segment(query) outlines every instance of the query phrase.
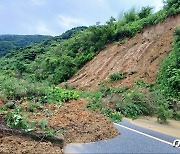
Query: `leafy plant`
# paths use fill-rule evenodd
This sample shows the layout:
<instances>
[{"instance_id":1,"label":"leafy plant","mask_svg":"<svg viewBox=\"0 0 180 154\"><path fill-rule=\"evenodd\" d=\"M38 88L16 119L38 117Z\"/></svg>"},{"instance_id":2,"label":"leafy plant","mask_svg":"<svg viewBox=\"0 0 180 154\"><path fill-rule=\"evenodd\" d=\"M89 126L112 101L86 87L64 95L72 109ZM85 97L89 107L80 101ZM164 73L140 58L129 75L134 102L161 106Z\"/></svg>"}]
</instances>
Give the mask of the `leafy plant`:
<instances>
[{"instance_id":1,"label":"leafy plant","mask_svg":"<svg viewBox=\"0 0 180 154\"><path fill-rule=\"evenodd\" d=\"M157 81L162 92L166 97L166 98L171 99L176 99L176 101L180 99L180 28L177 28L175 31L175 37L173 45L173 49L172 51L166 59L164 60L159 73Z\"/></svg>"},{"instance_id":2,"label":"leafy plant","mask_svg":"<svg viewBox=\"0 0 180 154\"><path fill-rule=\"evenodd\" d=\"M7 103L0 108L1 110L6 111L7 111L8 108L11 109L15 107L15 101L11 101Z\"/></svg>"},{"instance_id":3,"label":"leafy plant","mask_svg":"<svg viewBox=\"0 0 180 154\"><path fill-rule=\"evenodd\" d=\"M125 20L127 23L135 21L137 18L137 16L135 8L133 8L128 11L129 12L124 13L124 16Z\"/></svg>"},{"instance_id":4,"label":"leafy plant","mask_svg":"<svg viewBox=\"0 0 180 154\"><path fill-rule=\"evenodd\" d=\"M115 110L114 110L110 108L102 108L101 111L101 113L105 115L110 118L113 122L120 122L122 119L122 117L120 113Z\"/></svg>"},{"instance_id":5,"label":"leafy plant","mask_svg":"<svg viewBox=\"0 0 180 154\"><path fill-rule=\"evenodd\" d=\"M49 93L48 97L51 101L52 100L59 102L65 102L71 99L78 99L79 97L79 96L76 92L72 90L68 90L56 87L55 87L49 91Z\"/></svg>"},{"instance_id":6,"label":"leafy plant","mask_svg":"<svg viewBox=\"0 0 180 154\"><path fill-rule=\"evenodd\" d=\"M43 131L46 130L47 124L47 120L45 119L39 122L40 126L40 127Z\"/></svg>"},{"instance_id":7,"label":"leafy plant","mask_svg":"<svg viewBox=\"0 0 180 154\"><path fill-rule=\"evenodd\" d=\"M167 123L167 119L172 117L173 113L173 110L171 110L168 108L168 104L166 103L162 103L158 105L157 110L157 119L159 123Z\"/></svg>"},{"instance_id":8,"label":"leafy plant","mask_svg":"<svg viewBox=\"0 0 180 154\"><path fill-rule=\"evenodd\" d=\"M119 72L117 72L112 74L109 76L109 80L112 81L110 82L120 80L125 78L126 77L125 73Z\"/></svg>"},{"instance_id":9,"label":"leafy plant","mask_svg":"<svg viewBox=\"0 0 180 154\"><path fill-rule=\"evenodd\" d=\"M142 112L145 112L143 111L148 112L147 109L140 104L128 104L123 106L121 111L123 115L129 118L136 119L140 116L145 114Z\"/></svg>"},{"instance_id":10,"label":"leafy plant","mask_svg":"<svg viewBox=\"0 0 180 154\"><path fill-rule=\"evenodd\" d=\"M42 104L38 102L32 102L28 104L27 109L28 111L32 112L36 112L38 108L39 109L42 110L44 108Z\"/></svg>"},{"instance_id":11,"label":"leafy plant","mask_svg":"<svg viewBox=\"0 0 180 154\"><path fill-rule=\"evenodd\" d=\"M33 130L32 124L31 126L27 121L27 117L21 113L21 109L22 110L20 107L16 107L16 108L12 110L7 112L5 116L5 118L7 125L13 128L17 128L22 129L25 131L29 131Z\"/></svg>"},{"instance_id":12,"label":"leafy plant","mask_svg":"<svg viewBox=\"0 0 180 154\"><path fill-rule=\"evenodd\" d=\"M140 12L138 14L139 18L142 19L147 17L152 13L152 9L154 8L148 6L146 7L142 7Z\"/></svg>"},{"instance_id":13,"label":"leafy plant","mask_svg":"<svg viewBox=\"0 0 180 154\"><path fill-rule=\"evenodd\" d=\"M147 88L145 87L149 87L149 84L145 83L142 79L137 78L136 80L135 78L135 82L137 86Z\"/></svg>"},{"instance_id":14,"label":"leafy plant","mask_svg":"<svg viewBox=\"0 0 180 154\"><path fill-rule=\"evenodd\" d=\"M137 89L133 89L135 90L127 91L127 92L123 94L122 99L122 104L119 104L119 109L122 113L124 115L130 118L135 119L139 117L137 116L144 115L150 115L154 112L153 110L153 106L151 100L145 96L145 94L141 92Z\"/></svg>"}]
</instances>

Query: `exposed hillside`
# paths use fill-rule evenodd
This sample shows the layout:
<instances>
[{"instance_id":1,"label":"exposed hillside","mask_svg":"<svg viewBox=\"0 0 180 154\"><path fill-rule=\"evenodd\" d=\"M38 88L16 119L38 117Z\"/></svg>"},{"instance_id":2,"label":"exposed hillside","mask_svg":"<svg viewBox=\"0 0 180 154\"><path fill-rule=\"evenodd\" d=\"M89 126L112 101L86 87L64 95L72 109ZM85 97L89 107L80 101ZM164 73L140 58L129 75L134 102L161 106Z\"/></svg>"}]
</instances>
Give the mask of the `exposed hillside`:
<instances>
[{"instance_id":1,"label":"exposed hillside","mask_svg":"<svg viewBox=\"0 0 180 154\"><path fill-rule=\"evenodd\" d=\"M6 150L14 151L14 147L10 146L10 140L15 143L22 138L28 143L24 147L33 148L36 152L41 147L37 144L42 141L51 142L47 147L51 147L49 152L54 150L62 151L63 143L94 141L115 137L118 133L112 122L118 122L122 120L122 115L130 118L135 119L142 115L149 116L156 115L159 122L166 123L168 118L180 119L180 107L178 107L179 97L178 87L180 74L179 63L179 58L176 58L179 53L179 37L180 31L178 27L174 33L174 28L180 25L180 9L179 0L167 0L162 10L152 14L152 8L148 7L143 7L138 13L133 9L125 13L123 18L117 22L113 17L104 25L96 25L88 27L82 27L68 31L60 36L49 39L24 48L16 49L0 58L0 132L8 131L6 134L1 135L3 148L1 152L9 153ZM151 84L147 82L154 82L162 60L169 53L172 48L172 56L168 56L168 63L171 67L167 66L163 64L159 78L162 82ZM86 88L97 89L89 91L82 91L68 85L74 85L84 89ZM8 133L18 132L19 136L13 139L8 137ZM67 84L64 85L64 89L54 86L70 79ZM17 147L21 151L25 144L15 145L15 149ZM35 135L39 142L31 142ZM136 78L140 78L134 86L133 83ZM57 149L57 142L61 143ZM24 134L29 137L24 139ZM165 91L163 88L168 86ZM176 95L170 95L175 92Z\"/></svg>"},{"instance_id":2,"label":"exposed hillside","mask_svg":"<svg viewBox=\"0 0 180 154\"><path fill-rule=\"evenodd\" d=\"M76 86L80 88L84 88L87 87L91 89L97 88L100 82L108 80L108 77L115 72L123 72L128 74L127 78L112 84L115 86L125 85L129 85L134 84L135 78L140 78L149 83L155 82L156 76L163 58L170 52L172 48L173 34L175 28L180 25L180 15L169 17L163 22L149 28L145 28L142 33L137 34L134 38L130 39L126 39L123 43L119 42L113 43L108 45L108 46L89 62L68 81L69 84ZM134 74L131 72L135 72Z\"/></svg>"},{"instance_id":3,"label":"exposed hillside","mask_svg":"<svg viewBox=\"0 0 180 154\"><path fill-rule=\"evenodd\" d=\"M34 43L37 43L47 39L51 38L51 36L37 35L0 35L0 57L1 57L12 50L12 49L19 48L31 45Z\"/></svg>"}]
</instances>

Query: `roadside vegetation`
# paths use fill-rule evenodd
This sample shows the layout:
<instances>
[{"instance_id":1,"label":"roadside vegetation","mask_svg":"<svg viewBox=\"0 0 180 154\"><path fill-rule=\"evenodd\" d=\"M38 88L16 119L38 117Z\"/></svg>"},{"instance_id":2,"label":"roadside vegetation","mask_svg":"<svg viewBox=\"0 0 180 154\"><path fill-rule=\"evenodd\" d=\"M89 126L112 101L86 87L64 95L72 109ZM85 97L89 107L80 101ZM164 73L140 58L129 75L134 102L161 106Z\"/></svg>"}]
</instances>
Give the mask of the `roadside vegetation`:
<instances>
[{"instance_id":1,"label":"roadside vegetation","mask_svg":"<svg viewBox=\"0 0 180 154\"><path fill-rule=\"evenodd\" d=\"M64 102L73 99L84 98L88 100L87 107L93 112L97 112L105 115L113 121L117 122L121 120L122 118L121 114L130 118L135 119L142 115L157 115L158 120L163 123L167 122L167 118L174 116L177 119L179 119L179 111L172 107L174 106L179 102L180 72L179 66L180 62L179 56L180 50L179 43L180 37L179 39L180 32L179 28L176 29L173 49L171 53L164 62L158 76L157 84L153 85L150 85L139 80L136 80L136 86L132 87L105 87L103 82L99 85L103 86L99 90L92 92L77 92L73 90L62 89L55 86L55 85L65 81L68 79L103 49L106 47L106 44L117 41L122 41L127 38L132 38L136 34L142 32L144 28L154 25L165 20L168 16L172 16L180 13L179 0L167 0L163 9L153 15L151 7L143 7L138 13L133 9L125 13L123 18L116 22L113 17L104 25L98 25L87 27L82 27L77 30L63 34L62 36L56 37L31 46L14 50L0 58L0 97L10 101L1 107L0 114L4 119L7 125L13 128L18 128L27 131L35 130L39 128L48 135L53 135L59 132L64 132L53 128L49 127L45 119L39 123L29 121L27 111L35 114L39 110L44 110L44 106L49 103L53 103L58 106L62 106ZM124 73L113 73L109 78L110 81L115 81L120 80L126 77ZM29 102L27 109L22 105L25 101ZM104 101L108 99L108 104Z\"/></svg>"}]
</instances>

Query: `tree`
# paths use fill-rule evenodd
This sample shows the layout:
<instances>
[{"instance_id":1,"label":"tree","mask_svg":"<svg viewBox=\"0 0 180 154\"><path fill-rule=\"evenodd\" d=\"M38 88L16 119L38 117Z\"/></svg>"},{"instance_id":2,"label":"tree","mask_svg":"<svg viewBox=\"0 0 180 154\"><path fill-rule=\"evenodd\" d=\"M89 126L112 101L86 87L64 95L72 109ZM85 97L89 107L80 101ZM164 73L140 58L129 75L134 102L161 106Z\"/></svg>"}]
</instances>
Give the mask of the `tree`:
<instances>
[{"instance_id":1,"label":"tree","mask_svg":"<svg viewBox=\"0 0 180 154\"><path fill-rule=\"evenodd\" d=\"M139 11L138 15L140 19L145 18L151 14L153 9L154 8L148 6L146 7L142 7L140 13Z\"/></svg>"}]
</instances>

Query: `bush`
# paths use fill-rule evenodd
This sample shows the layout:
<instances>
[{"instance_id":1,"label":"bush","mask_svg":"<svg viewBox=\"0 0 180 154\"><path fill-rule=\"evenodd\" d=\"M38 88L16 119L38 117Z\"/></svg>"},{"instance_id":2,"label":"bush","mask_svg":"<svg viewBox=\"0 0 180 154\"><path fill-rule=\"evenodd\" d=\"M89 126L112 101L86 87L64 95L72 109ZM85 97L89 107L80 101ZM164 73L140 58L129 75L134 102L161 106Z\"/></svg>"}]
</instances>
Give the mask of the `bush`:
<instances>
[{"instance_id":1,"label":"bush","mask_svg":"<svg viewBox=\"0 0 180 154\"><path fill-rule=\"evenodd\" d=\"M148 6L146 7L142 7L140 13L139 11L138 15L140 19L148 17L152 12L152 10L153 8Z\"/></svg>"},{"instance_id":2,"label":"bush","mask_svg":"<svg viewBox=\"0 0 180 154\"><path fill-rule=\"evenodd\" d=\"M124 16L126 23L132 22L136 20L137 18L137 16L135 8L132 8L132 9L125 13L124 12Z\"/></svg>"},{"instance_id":3,"label":"bush","mask_svg":"<svg viewBox=\"0 0 180 154\"><path fill-rule=\"evenodd\" d=\"M39 108L40 110L44 109L43 105L41 103L37 102L32 102L28 104L27 109L27 110L31 112L36 112Z\"/></svg>"},{"instance_id":4,"label":"bush","mask_svg":"<svg viewBox=\"0 0 180 154\"><path fill-rule=\"evenodd\" d=\"M79 96L75 91L71 90L67 90L57 87L52 88L49 92L49 93L47 97L49 101L65 102L71 99L78 99L79 97Z\"/></svg>"},{"instance_id":5,"label":"bush","mask_svg":"<svg viewBox=\"0 0 180 154\"><path fill-rule=\"evenodd\" d=\"M159 123L167 123L167 119L172 117L173 113L173 110L171 110L168 108L168 104L166 103L162 103L158 105L157 110L157 119Z\"/></svg>"},{"instance_id":6,"label":"bush","mask_svg":"<svg viewBox=\"0 0 180 154\"><path fill-rule=\"evenodd\" d=\"M109 76L109 80L111 81L115 81L123 79L126 77L125 73L119 72L115 73L114 73Z\"/></svg>"},{"instance_id":7,"label":"bush","mask_svg":"<svg viewBox=\"0 0 180 154\"><path fill-rule=\"evenodd\" d=\"M173 100L179 100L180 96L180 34L180 28L177 28L175 32L175 37L173 45L173 49L172 51L167 58L165 58L161 67L158 75L157 82L161 91L165 96L167 98Z\"/></svg>"},{"instance_id":8,"label":"bush","mask_svg":"<svg viewBox=\"0 0 180 154\"><path fill-rule=\"evenodd\" d=\"M102 97L102 93L100 91L96 90L97 91L92 91L88 93L86 92L81 92L81 97L87 98L88 100L87 108L91 111L96 111L101 113L102 114L103 114L109 118L114 122L120 122L122 118L121 114L115 110L110 108L106 106L105 105L103 102Z\"/></svg>"},{"instance_id":9,"label":"bush","mask_svg":"<svg viewBox=\"0 0 180 154\"><path fill-rule=\"evenodd\" d=\"M122 100L121 104L116 103L116 109L121 111L122 114L130 118L135 119L139 117L137 116L144 115L152 115L154 111L153 110L154 103L150 100L149 99L145 94L141 92L137 89L129 91L128 91L122 95Z\"/></svg>"},{"instance_id":10,"label":"bush","mask_svg":"<svg viewBox=\"0 0 180 154\"><path fill-rule=\"evenodd\" d=\"M9 109L13 109L15 106L16 101L15 103L15 101L11 101L3 105L0 109L1 110L3 111L7 111Z\"/></svg>"},{"instance_id":11,"label":"bush","mask_svg":"<svg viewBox=\"0 0 180 154\"><path fill-rule=\"evenodd\" d=\"M121 121L122 119L122 117L120 113L115 110L114 110L110 108L102 108L101 113L105 115L110 118L113 122L117 122L117 123Z\"/></svg>"},{"instance_id":12,"label":"bush","mask_svg":"<svg viewBox=\"0 0 180 154\"><path fill-rule=\"evenodd\" d=\"M16 107L16 108L12 110L7 112L5 116L6 124L12 128L17 128L22 129L26 131L30 131L34 129L33 128L27 121L27 117L21 113L21 109L20 107Z\"/></svg>"},{"instance_id":13,"label":"bush","mask_svg":"<svg viewBox=\"0 0 180 154\"><path fill-rule=\"evenodd\" d=\"M49 88L48 84L44 83L37 83L39 82L33 83L26 80L14 78L13 77L9 77L2 75L0 78L0 87L1 97L9 99L18 99L26 97L32 98L36 99L35 98L41 99L39 98L46 96Z\"/></svg>"},{"instance_id":14,"label":"bush","mask_svg":"<svg viewBox=\"0 0 180 154\"><path fill-rule=\"evenodd\" d=\"M127 104L123 106L121 110L122 114L127 117L129 118L136 119L140 116L143 115L145 114L143 113L148 113L147 108L146 108L140 104Z\"/></svg>"}]
</instances>

